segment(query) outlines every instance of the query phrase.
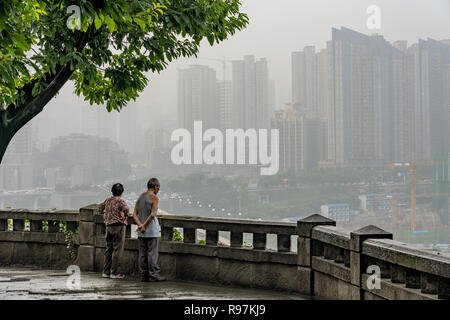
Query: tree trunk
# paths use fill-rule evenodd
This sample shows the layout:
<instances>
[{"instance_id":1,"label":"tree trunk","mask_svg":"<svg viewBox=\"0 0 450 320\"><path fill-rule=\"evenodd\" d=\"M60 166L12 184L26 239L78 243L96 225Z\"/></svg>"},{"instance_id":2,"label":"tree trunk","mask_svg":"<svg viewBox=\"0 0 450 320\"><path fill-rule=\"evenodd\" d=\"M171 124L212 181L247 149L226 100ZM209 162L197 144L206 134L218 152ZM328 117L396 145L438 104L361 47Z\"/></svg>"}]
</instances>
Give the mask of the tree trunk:
<instances>
[{"instance_id":1,"label":"tree trunk","mask_svg":"<svg viewBox=\"0 0 450 320\"><path fill-rule=\"evenodd\" d=\"M3 111L1 115L2 120L0 124L0 164L8 145L16 133L24 126L43 110L45 106L55 95L69 79L73 72L68 65L67 65L60 68L60 69L55 75L45 90L35 97L31 99L24 105L16 107L16 109L12 111L8 110ZM10 118L7 116L14 114Z\"/></svg>"},{"instance_id":2,"label":"tree trunk","mask_svg":"<svg viewBox=\"0 0 450 320\"><path fill-rule=\"evenodd\" d=\"M8 145L12 137L9 137L10 134L9 133L6 127L5 129L1 123L0 125L0 164L1 164L3 157L6 151Z\"/></svg>"},{"instance_id":3,"label":"tree trunk","mask_svg":"<svg viewBox=\"0 0 450 320\"><path fill-rule=\"evenodd\" d=\"M44 109L45 105L50 101L69 79L74 71L70 69L69 64L57 66L55 74L48 75L43 79L47 86L42 92L35 97L32 96L32 90L36 82L33 81L24 86L21 90L25 92L27 96L27 100L23 105L17 106L9 106L7 109L0 112L0 165L8 145L16 133ZM76 46L80 52L85 46L89 40L92 30L90 27L87 32L82 34Z\"/></svg>"}]
</instances>

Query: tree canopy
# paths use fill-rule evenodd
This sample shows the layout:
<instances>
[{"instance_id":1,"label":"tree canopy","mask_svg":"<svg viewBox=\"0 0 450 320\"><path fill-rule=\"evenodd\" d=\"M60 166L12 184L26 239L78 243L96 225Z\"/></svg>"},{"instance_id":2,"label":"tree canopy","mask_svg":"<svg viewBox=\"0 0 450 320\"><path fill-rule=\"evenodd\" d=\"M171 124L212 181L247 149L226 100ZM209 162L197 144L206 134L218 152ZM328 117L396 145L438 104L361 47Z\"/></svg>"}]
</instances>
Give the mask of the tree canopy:
<instances>
[{"instance_id":1,"label":"tree canopy","mask_svg":"<svg viewBox=\"0 0 450 320\"><path fill-rule=\"evenodd\" d=\"M207 39L210 44L219 43L248 25L248 16L240 11L240 0L116 0L112 1L100 0L95 1L81 0L10 0L0 2L0 160L9 142L17 131L41 111L69 79L74 82L76 94L93 104L106 104L108 111L120 110L131 100L135 100L148 83L147 73L163 71L171 61L180 57L196 56L202 40Z\"/></svg>"}]
</instances>

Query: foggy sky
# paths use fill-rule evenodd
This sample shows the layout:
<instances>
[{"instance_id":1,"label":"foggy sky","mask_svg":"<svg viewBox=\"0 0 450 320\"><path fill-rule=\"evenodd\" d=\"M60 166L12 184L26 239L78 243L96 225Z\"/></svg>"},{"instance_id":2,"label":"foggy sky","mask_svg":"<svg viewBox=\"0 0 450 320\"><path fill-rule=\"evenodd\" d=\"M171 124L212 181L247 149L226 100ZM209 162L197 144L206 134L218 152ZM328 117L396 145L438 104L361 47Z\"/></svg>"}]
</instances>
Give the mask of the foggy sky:
<instances>
[{"instance_id":1,"label":"foggy sky","mask_svg":"<svg viewBox=\"0 0 450 320\"><path fill-rule=\"evenodd\" d=\"M369 5L378 5L381 9L381 29L377 33L383 35L388 41L407 40L409 44L415 43L420 38L425 39L429 37L438 40L450 38L450 0L289 0L242 0L242 11L249 15L250 23L246 29L220 44L212 47L205 41L200 50L199 57L231 60L240 59L247 54L254 54L257 59L263 57L267 58L269 67L269 77L276 82L276 99L277 109L281 102L290 100L291 75L290 66L291 52L302 50L304 46L315 45L317 50L324 48L327 40L331 40L331 28L344 26L366 34L372 34L374 30L368 30L366 26L367 15L366 10ZM148 118L150 122L158 123L157 119L163 116L163 121L176 121L177 68L185 68L192 64L208 65L216 69L218 79L222 79L222 63L199 59L180 59L171 63L169 67L160 74L149 74L150 82L137 102L140 111L154 116ZM39 116L42 123L52 118L52 126L55 122L65 122L65 126L55 126L54 135L65 134L69 131L78 131L70 128L70 117L81 114L79 109L90 104L75 96L72 84L66 84L60 94L54 98ZM231 65L229 63L227 73L229 79L231 75Z\"/></svg>"}]
</instances>

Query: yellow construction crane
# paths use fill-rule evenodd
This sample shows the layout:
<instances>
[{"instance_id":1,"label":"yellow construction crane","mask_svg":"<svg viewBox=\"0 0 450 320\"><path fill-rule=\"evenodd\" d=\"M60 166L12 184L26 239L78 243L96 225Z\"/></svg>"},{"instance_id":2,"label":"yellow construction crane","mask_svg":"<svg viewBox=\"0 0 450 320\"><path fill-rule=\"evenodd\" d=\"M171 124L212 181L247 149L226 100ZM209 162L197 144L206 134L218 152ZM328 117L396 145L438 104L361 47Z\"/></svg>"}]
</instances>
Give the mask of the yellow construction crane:
<instances>
[{"instance_id":1,"label":"yellow construction crane","mask_svg":"<svg viewBox=\"0 0 450 320\"><path fill-rule=\"evenodd\" d=\"M409 167L410 181L410 193L411 223L411 229L413 232L416 228L416 165L412 162L406 162L402 163L390 163L389 166L392 169L400 167ZM396 199L393 195L392 201L392 205L391 205L393 213L392 218L393 227L397 225L397 219L396 215L397 215L396 209L393 205L396 207ZM395 218L393 217L395 213Z\"/></svg>"},{"instance_id":2,"label":"yellow construction crane","mask_svg":"<svg viewBox=\"0 0 450 320\"><path fill-rule=\"evenodd\" d=\"M405 167L409 168L410 184L410 215L411 231L416 230L416 199L417 195L416 190L416 180L417 166L433 166L435 162L414 163L414 156L411 162L394 163L390 163L389 166L392 169L400 167ZM394 228L397 224L397 208L393 207L394 203L396 207L396 199L395 194L392 198L392 224Z\"/></svg>"}]
</instances>

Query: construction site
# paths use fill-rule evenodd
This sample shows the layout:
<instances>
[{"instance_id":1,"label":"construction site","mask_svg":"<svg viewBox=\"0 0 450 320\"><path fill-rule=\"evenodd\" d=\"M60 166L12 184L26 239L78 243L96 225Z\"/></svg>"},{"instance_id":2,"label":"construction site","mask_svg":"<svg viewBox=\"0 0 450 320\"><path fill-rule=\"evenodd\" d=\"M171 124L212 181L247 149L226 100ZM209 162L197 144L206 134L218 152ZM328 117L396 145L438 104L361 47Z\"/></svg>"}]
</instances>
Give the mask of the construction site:
<instances>
[{"instance_id":1,"label":"construction site","mask_svg":"<svg viewBox=\"0 0 450 320\"><path fill-rule=\"evenodd\" d=\"M435 153L431 162L414 162L390 163L386 165L386 170L392 172L393 182L387 185L385 193L368 194L360 195L361 206L349 221L337 223L346 228L353 229L369 224L375 224L394 233L399 240L426 246L441 246L448 249L450 242L450 196L449 167L450 153Z\"/></svg>"}]
</instances>

